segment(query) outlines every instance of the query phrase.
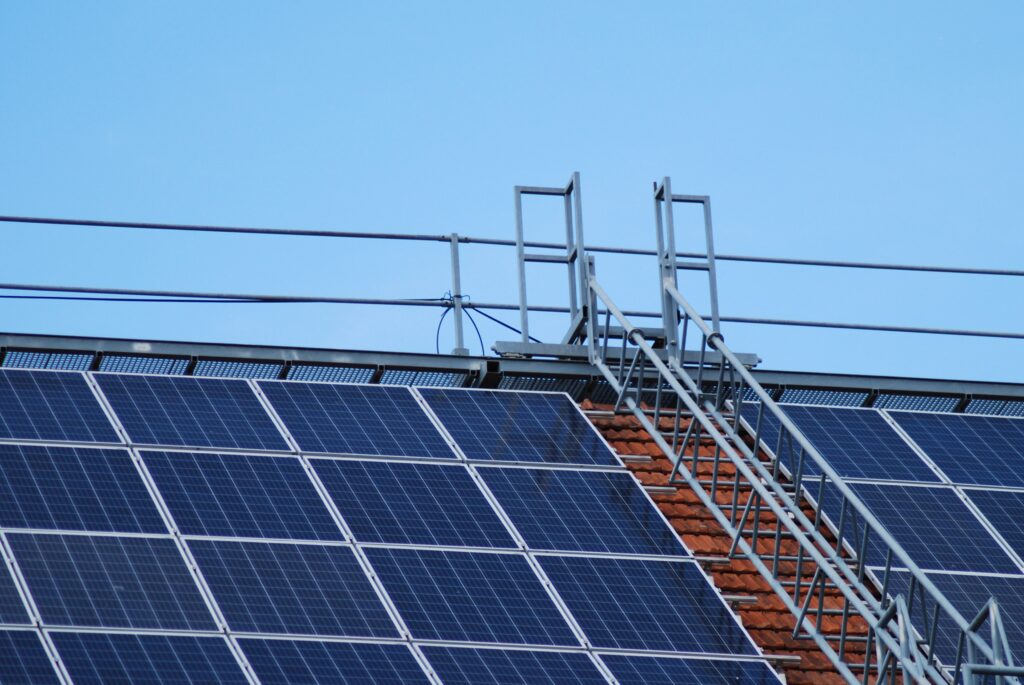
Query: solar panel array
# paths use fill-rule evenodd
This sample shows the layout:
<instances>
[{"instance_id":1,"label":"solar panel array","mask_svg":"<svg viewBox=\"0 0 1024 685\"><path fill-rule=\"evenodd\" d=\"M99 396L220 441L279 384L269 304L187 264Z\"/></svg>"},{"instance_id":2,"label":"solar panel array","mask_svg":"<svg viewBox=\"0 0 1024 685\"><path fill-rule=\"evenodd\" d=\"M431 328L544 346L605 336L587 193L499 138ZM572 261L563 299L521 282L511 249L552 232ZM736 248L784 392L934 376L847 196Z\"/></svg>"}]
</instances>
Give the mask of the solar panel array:
<instances>
[{"instance_id":1,"label":"solar panel array","mask_svg":"<svg viewBox=\"0 0 1024 685\"><path fill-rule=\"evenodd\" d=\"M783 405L785 411L860 499L940 589L970 621L992 595L998 599L1013 642L1024 640L1024 606L1020 599L1024 590L1024 419L993 416L834 407ZM845 538L858 549L865 523L849 511L844 514L834 487L826 487L821 505L835 526L842 525ZM953 660L956 636L949 625L939 625L939 656ZM865 556L868 566L883 567L886 554L876 535L869 538ZM761 432L767 446L773 450L778 440L778 422L763 418ZM891 592L907 591L910 574L899 571L891 582ZM744 417L752 429L757 422L758 406L745 406ZM804 473L819 474L821 469L806 468Z\"/></svg>"},{"instance_id":2,"label":"solar panel array","mask_svg":"<svg viewBox=\"0 0 1024 685\"><path fill-rule=\"evenodd\" d=\"M778 683L747 634L653 503L567 396L556 394L344 385L282 381L0 369L0 633L0 682L57 683L488 683L639 682Z\"/></svg>"}]
</instances>

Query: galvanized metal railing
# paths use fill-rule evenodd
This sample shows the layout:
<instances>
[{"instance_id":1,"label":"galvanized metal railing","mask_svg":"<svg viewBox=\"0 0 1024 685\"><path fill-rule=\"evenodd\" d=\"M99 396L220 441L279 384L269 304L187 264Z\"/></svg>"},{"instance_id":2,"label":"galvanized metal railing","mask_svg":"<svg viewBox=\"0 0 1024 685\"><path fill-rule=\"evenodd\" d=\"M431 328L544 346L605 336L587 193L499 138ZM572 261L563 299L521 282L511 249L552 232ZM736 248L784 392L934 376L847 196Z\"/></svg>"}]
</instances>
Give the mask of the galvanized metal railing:
<instances>
[{"instance_id":1,"label":"galvanized metal railing","mask_svg":"<svg viewBox=\"0 0 1024 685\"><path fill-rule=\"evenodd\" d=\"M663 295L676 315L666 318L666 349L657 351L590 274L588 296L590 311L604 310L603 325L590 316L587 337L590 360L617 393L616 409L630 411L674 465L669 483L688 484L732 540L730 556L748 559L796 618L794 637L802 635L814 641L848 682L958 682L979 683L991 675L1000 683L1017 683L1024 666L1015 666L996 601L992 599L973 620L964 617L937 588L725 344L722 335L707 324L676 288L674 276L663 278ZM768 416L779 426L779 439L771 460L761 448L761 430ZM757 401L752 444L744 439L742 421L744 397L750 395ZM822 504L825 497L838 498L839 519L834 530L826 528ZM889 583L896 568L906 569L911 579L906 593L895 592ZM683 355L689 335L696 338L699 362L687 367ZM952 629L958 636L955 657L941 651ZM805 496L816 489L818 506L808 514ZM805 476L811 464L820 476L812 481ZM701 445L713 448L713 456L700 457ZM881 549L882 559L868 558L872 551ZM609 356L609 347L622 346ZM795 553L783 553L795 544Z\"/></svg>"}]
</instances>

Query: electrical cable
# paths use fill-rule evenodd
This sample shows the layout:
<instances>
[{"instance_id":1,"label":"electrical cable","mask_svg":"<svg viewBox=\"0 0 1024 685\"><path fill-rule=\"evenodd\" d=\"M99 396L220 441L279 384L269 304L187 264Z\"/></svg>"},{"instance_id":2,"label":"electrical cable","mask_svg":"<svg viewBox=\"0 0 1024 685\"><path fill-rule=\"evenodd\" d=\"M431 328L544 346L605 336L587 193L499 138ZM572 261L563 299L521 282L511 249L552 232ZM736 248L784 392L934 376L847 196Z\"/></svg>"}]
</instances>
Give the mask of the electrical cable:
<instances>
[{"instance_id":1,"label":"electrical cable","mask_svg":"<svg viewBox=\"0 0 1024 685\"><path fill-rule=\"evenodd\" d=\"M486 356L486 352L480 330L468 309L464 309L468 319L469 319L475 330L477 335L481 350L481 356Z\"/></svg>"},{"instance_id":2,"label":"electrical cable","mask_svg":"<svg viewBox=\"0 0 1024 685\"><path fill-rule=\"evenodd\" d=\"M481 308L479 306L471 305L466 305L467 307L473 309L483 316L513 332L521 335L522 331L507 323L487 313ZM532 336L528 336L530 341L537 343L543 342Z\"/></svg>"}]
</instances>

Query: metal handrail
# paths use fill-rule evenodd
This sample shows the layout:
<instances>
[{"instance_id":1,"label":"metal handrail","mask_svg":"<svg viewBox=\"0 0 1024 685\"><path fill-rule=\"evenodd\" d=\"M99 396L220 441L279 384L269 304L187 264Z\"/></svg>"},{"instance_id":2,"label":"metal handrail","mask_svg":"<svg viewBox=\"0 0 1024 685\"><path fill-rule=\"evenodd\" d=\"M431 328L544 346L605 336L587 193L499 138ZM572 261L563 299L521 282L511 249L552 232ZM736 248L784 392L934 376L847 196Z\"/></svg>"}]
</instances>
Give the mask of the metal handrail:
<instances>
[{"instance_id":1,"label":"metal handrail","mask_svg":"<svg viewBox=\"0 0 1024 685\"><path fill-rule=\"evenodd\" d=\"M733 539L733 552L739 550L759 570L797 619L798 630L802 627L850 683L859 682L845 658L850 616L855 613L867 622L869 630L862 682L866 682L872 668L894 680L897 666L904 676L935 683L948 682L934 649L939 612L951 618L966 640L972 657L969 664L958 656L953 677L958 678L962 664L965 674L982 673L981 668L1010 668L999 676L1024 675L1024 668L1014 668L1007 652L997 653L937 589L912 559L764 390L724 342L679 293L671 279L665 278L664 293L683 310L681 339L674 343L681 353L691 326L701 338L700 351L716 350L724 361L716 368L702 364L695 380L683 371L681 354L664 361L612 301L595 278L590 279L590 311L597 311L599 300L607 312L603 329L591 318L588 337L591 360L618 393L617 408L625 404L675 465L674 475L686 481ZM780 455L768 466L757 457L760 441L751 450L738 434L743 388L750 388L760 401L757 438L764 411L771 412L791 442L795 441L802 454L791 495L781 483ZM843 518L859 517L866 524L857 555L844 548L843 522L834 545L823 534L820 507L812 522L800 507L802 460L808 455L821 472L821 492L828 477L843 498ZM922 650L908 621L916 589L922 596L922 609L931 599L936 616L927 650ZM841 592L844 603L838 651L821 628L825 592L830 587ZM868 538L872 534L884 544L887 554L881 600L872 592L865 568ZM795 587L791 596L779 579L780 545L783 527L799 543ZM715 486L722 455L736 468L733 504L729 513L715 500ZM697 476L697 450L702 432L714 440L716 453L710 494ZM885 591L894 559L912 575L908 598L889 603ZM774 553L765 560L757 549L761 505L776 514ZM622 331L622 348L635 345L637 350L627 371L625 351L617 357L618 373L608 362L610 319L614 317ZM663 389L668 389L678 398L672 445L662 435L659 422L663 409ZM640 405L646 367L652 367L656 374L654 421ZM704 367L718 376L718 394L713 400L702 390ZM817 568L801 603L801 567L805 559ZM679 441L679 420L684 404L692 418L685 437ZM740 517L738 497L741 473L750 494ZM691 438L694 449L692 471L680 468ZM726 387L736 401L731 419L724 414ZM757 509L751 542L745 529L755 499ZM818 609L811 609L811 599L818 592ZM877 659L873 668L870 659L873 641ZM1001 626L996 607L992 619Z\"/></svg>"}]
</instances>

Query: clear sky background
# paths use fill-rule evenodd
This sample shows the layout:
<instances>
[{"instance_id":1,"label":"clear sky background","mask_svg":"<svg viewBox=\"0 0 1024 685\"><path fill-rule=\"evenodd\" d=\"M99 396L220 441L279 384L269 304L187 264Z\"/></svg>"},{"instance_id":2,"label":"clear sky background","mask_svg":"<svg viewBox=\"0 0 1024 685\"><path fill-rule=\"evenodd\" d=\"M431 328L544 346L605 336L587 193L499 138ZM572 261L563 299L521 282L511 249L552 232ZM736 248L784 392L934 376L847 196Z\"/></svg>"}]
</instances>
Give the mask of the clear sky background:
<instances>
[{"instance_id":1,"label":"clear sky background","mask_svg":"<svg viewBox=\"0 0 1024 685\"><path fill-rule=\"evenodd\" d=\"M629 7L603 3L66 2L0 4L0 214L513 237L513 185L562 185L574 170L582 172L585 226L591 244L654 247L651 181L670 174L676 191L712 195L718 251L725 253L1024 269L1024 131L1024 7L1018 3L651 3ZM448 248L442 244L213 235L3 225L2 282L361 297L438 297L449 289ZM318 305L53 303L0 300L0 331L433 352L439 310ZM724 314L1023 332L1024 279L903 274L721 263L721 306ZM768 368L1024 381L1024 342L724 325L732 349L759 353ZM465 246L463 290L476 301L516 301L514 255L504 248ZM654 259L598 257L598 273L613 297L625 308L657 308ZM565 304L564 275L539 264L529 271L532 302ZM529 239L559 240L558 206L537 200L526 215ZM683 215L679 248L700 249L697 216ZM536 317L532 332L549 342L562 336L561 318ZM478 317L486 343L515 336ZM687 279L685 292L702 304L702 283ZM452 329L446 321L440 346L452 347Z\"/></svg>"}]
</instances>

